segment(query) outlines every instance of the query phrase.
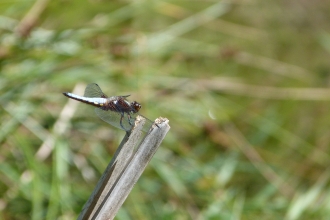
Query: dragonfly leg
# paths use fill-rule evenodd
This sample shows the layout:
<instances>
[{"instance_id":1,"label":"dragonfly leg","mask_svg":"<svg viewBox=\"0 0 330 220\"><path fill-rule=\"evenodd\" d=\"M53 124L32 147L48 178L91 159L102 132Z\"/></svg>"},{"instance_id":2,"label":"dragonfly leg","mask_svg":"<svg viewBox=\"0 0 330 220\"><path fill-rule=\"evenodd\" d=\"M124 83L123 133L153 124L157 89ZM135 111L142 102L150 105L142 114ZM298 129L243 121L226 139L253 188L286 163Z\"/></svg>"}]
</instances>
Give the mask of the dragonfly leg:
<instances>
[{"instance_id":1,"label":"dragonfly leg","mask_svg":"<svg viewBox=\"0 0 330 220\"><path fill-rule=\"evenodd\" d=\"M131 121L131 116L128 112L127 115L128 121L131 126L133 125Z\"/></svg>"},{"instance_id":2,"label":"dragonfly leg","mask_svg":"<svg viewBox=\"0 0 330 220\"><path fill-rule=\"evenodd\" d=\"M120 120L120 124L123 130L126 130L123 125L122 123L123 117L124 119L124 114L122 112Z\"/></svg>"}]
</instances>

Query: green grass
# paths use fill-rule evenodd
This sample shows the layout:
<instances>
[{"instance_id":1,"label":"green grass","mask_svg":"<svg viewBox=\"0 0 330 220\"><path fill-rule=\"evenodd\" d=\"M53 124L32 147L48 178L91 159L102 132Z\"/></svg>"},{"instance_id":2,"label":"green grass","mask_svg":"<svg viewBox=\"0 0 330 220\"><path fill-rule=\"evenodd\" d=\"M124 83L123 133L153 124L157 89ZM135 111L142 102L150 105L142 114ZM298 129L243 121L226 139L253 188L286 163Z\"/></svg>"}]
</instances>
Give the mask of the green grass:
<instances>
[{"instance_id":1,"label":"green grass","mask_svg":"<svg viewBox=\"0 0 330 220\"><path fill-rule=\"evenodd\" d=\"M0 219L73 219L77 217L124 135L123 131L106 124L94 115L92 107L70 102L62 93L76 89L81 96L86 83L97 82L107 95L131 95L130 100L138 100L142 105L141 113L151 119L161 116L169 119L171 128L158 151L132 191L117 216L117 220L136 219L240 219L244 220L261 219L327 219L330 214L330 193L328 187L330 181L329 162L330 92L329 88L330 64L329 60L330 46L330 4L325 2L275 1L236 1L225 3L214 1L82 1L69 1L49 2L29 36L24 39L17 36L16 26L30 10L35 1L0 1Z\"/></svg>"}]
</instances>

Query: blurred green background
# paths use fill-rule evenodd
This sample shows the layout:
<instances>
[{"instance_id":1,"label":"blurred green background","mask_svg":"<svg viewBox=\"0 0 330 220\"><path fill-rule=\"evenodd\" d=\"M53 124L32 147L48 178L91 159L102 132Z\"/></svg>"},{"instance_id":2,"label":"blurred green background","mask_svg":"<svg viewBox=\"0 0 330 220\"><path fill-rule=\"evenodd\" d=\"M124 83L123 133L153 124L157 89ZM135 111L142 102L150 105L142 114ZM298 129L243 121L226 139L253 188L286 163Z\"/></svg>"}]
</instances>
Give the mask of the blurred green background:
<instances>
[{"instance_id":1,"label":"blurred green background","mask_svg":"<svg viewBox=\"0 0 330 220\"><path fill-rule=\"evenodd\" d=\"M95 116L92 107L68 100L61 92L74 92L81 96L87 83L95 82L109 95L131 94L130 101L136 100L142 104L141 113L152 120L160 116L169 118L171 128L157 152L117 215L116 219L221 219L230 220L243 219L329 219L330 213L329 166L330 86L330 1L291 0L275 1L250 0L216 1L150 1L62 0L58 1L36 0L13 1L1 0L0 5L0 208L0 219L76 219L124 135L123 131L106 124Z\"/></svg>"}]
</instances>

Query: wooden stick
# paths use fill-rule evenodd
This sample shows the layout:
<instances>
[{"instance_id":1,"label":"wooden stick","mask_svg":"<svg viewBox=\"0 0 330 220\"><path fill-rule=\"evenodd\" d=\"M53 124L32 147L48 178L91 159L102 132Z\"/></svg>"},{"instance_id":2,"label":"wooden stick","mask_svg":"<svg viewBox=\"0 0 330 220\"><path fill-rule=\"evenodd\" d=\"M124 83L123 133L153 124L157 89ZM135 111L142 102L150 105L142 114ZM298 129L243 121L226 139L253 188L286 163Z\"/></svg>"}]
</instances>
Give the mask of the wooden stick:
<instances>
[{"instance_id":1,"label":"wooden stick","mask_svg":"<svg viewBox=\"0 0 330 220\"><path fill-rule=\"evenodd\" d=\"M78 220L96 219L104 220L113 219L147 165L157 150L161 142L170 128L168 124L168 120L160 118L156 120L159 127L154 126L144 138L140 145L139 143L145 118L139 116L135 122L135 126L131 133L126 135L122 141L115 154L102 176L79 216ZM137 152L133 151L137 145Z\"/></svg>"}]
</instances>

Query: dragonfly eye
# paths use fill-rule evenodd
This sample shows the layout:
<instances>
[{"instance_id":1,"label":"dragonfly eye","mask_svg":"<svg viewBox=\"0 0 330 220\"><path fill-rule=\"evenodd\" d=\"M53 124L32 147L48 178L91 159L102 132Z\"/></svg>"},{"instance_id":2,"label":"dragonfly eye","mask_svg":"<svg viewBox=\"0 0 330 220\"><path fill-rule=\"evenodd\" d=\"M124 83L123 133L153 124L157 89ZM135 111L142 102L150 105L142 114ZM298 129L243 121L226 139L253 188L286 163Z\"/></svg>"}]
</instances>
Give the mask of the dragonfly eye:
<instances>
[{"instance_id":1,"label":"dragonfly eye","mask_svg":"<svg viewBox=\"0 0 330 220\"><path fill-rule=\"evenodd\" d=\"M138 102L134 101L131 103L132 110L135 114L136 113L141 109L141 106Z\"/></svg>"}]
</instances>

